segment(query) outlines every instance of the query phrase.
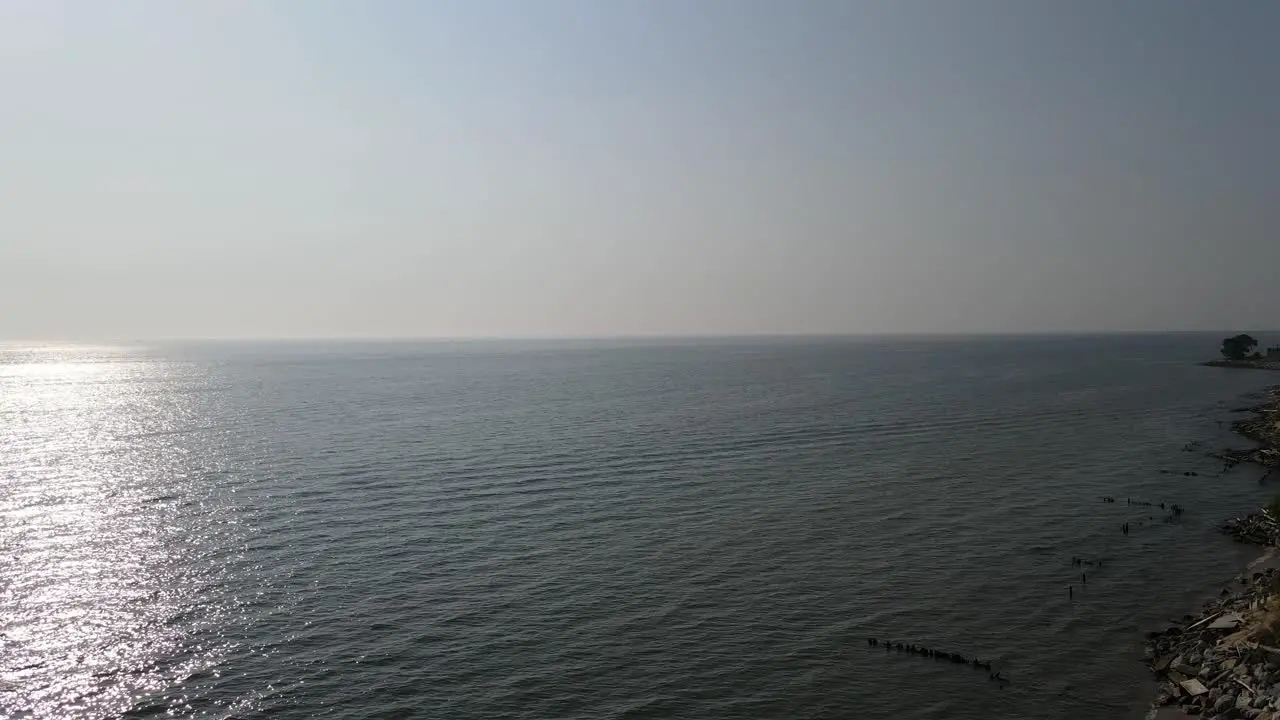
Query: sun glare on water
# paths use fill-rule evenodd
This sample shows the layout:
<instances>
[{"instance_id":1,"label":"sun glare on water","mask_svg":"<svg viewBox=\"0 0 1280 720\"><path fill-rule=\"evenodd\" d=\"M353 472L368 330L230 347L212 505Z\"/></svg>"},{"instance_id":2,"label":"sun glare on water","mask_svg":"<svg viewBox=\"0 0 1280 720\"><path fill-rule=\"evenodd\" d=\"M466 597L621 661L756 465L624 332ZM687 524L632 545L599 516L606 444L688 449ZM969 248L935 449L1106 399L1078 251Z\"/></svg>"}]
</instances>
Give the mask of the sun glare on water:
<instances>
[{"instance_id":1,"label":"sun glare on water","mask_svg":"<svg viewBox=\"0 0 1280 720\"><path fill-rule=\"evenodd\" d=\"M130 709L139 699L181 685L185 676L210 666L216 655L215 643L194 643L174 620L195 611L183 557L193 551L195 540L184 525L185 481L193 472L192 453L180 432L198 419L193 395L170 392L184 370L126 348L0 347L0 583L0 717L101 717Z\"/></svg>"}]
</instances>

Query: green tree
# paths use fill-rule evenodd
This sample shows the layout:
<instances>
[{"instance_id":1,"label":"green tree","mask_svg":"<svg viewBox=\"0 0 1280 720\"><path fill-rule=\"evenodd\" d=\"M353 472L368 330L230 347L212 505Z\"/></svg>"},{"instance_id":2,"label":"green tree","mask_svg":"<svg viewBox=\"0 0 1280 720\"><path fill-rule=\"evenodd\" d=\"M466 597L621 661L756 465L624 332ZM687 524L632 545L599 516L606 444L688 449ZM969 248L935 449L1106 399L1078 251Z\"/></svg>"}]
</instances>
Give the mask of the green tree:
<instances>
[{"instance_id":1,"label":"green tree","mask_svg":"<svg viewBox=\"0 0 1280 720\"><path fill-rule=\"evenodd\" d=\"M1248 357L1249 354L1258 343L1256 339L1247 334L1240 334L1224 339L1222 342L1221 352L1224 357L1231 360L1242 360Z\"/></svg>"}]
</instances>

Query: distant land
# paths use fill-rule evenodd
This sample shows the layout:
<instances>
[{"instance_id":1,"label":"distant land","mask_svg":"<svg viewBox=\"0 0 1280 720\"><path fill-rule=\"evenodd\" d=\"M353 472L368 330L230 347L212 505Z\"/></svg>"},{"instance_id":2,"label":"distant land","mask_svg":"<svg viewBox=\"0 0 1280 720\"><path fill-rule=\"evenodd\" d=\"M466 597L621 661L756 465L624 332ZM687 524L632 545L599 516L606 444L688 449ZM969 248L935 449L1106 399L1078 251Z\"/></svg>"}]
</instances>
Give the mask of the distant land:
<instances>
[{"instance_id":1,"label":"distant land","mask_svg":"<svg viewBox=\"0 0 1280 720\"><path fill-rule=\"evenodd\" d=\"M1249 369L1280 370L1280 346L1271 346L1267 348L1265 354L1255 350L1259 343L1255 338L1248 334L1243 333L1223 339L1220 351L1224 359L1212 360L1202 364L1207 366Z\"/></svg>"}]
</instances>

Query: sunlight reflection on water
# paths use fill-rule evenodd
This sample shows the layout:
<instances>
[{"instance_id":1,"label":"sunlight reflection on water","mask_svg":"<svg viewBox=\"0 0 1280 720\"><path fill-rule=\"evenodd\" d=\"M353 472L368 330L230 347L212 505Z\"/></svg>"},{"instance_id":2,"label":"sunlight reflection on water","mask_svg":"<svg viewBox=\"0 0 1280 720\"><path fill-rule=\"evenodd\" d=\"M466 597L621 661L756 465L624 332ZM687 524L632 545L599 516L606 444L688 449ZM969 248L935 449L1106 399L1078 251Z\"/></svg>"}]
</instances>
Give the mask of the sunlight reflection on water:
<instances>
[{"instance_id":1,"label":"sunlight reflection on water","mask_svg":"<svg viewBox=\"0 0 1280 720\"><path fill-rule=\"evenodd\" d=\"M201 535L219 532L201 511L201 498L188 496L184 479L205 462L174 434L199 416L199 396L158 392L154 381L199 383L200 377L172 377L189 369L169 363L130 359L123 351L110 348L28 348L0 350L0 444L7 449L0 461L0 605L4 617L0 638L0 715L20 717L100 716L129 710L137 697L165 690L214 663L228 648L214 638L191 637L185 614L211 618L224 611L215 604L196 603L188 556L199 551ZM155 433L140 442L138 434Z\"/></svg>"}]
</instances>

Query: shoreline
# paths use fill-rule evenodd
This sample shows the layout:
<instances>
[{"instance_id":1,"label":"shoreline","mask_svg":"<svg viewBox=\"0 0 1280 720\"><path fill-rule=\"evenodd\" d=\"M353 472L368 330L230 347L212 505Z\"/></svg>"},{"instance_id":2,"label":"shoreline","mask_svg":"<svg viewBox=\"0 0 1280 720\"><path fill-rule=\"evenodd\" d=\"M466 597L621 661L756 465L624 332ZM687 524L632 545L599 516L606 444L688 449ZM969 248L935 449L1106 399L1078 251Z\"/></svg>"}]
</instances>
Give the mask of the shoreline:
<instances>
[{"instance_id":1,"label":"shoreline","mask_svg":"<svg viewBox=\"0 0 1280 720\"><path fill-rule=\"evenodd\" d=\"M1220 360L1211 360L1199 364L1203 366L1212 367L1240 369L1273 370L1280 370L1280 361L1264 359L1251 360L1247 359L1243 360L1231 360L1224 359Z\"/></svg>"},{"instance_id":2,"label":"shoreline","mask_svg":"<svg viewBox=\"0 0 1280 720\"><path fill-rule=\"evenodd\" d=\"M1262 720L1280 720L1280 518L1263 511L1225 521L1220 530L1238 542L1261 545L1264 549L1229 588L1224 588L1218 597L1206 601L1196 614L1189 614L1163 630L1147 633L1144 655L1158 682L1157 694L1146 717L1155 720L1256 718ZM1280 386L1263 387L1264 399L1256 406L1238 409L1253 415L1231 423L1232 431L1258 444L1256 448L1226 451L1220 455L1228 468L1240 462L1251 462L1271 470L1280 466ZM1212 361L1204 365L1269 369L1256 365L1222 364L1230 361Z\"/></svg>"}]
</instances>

